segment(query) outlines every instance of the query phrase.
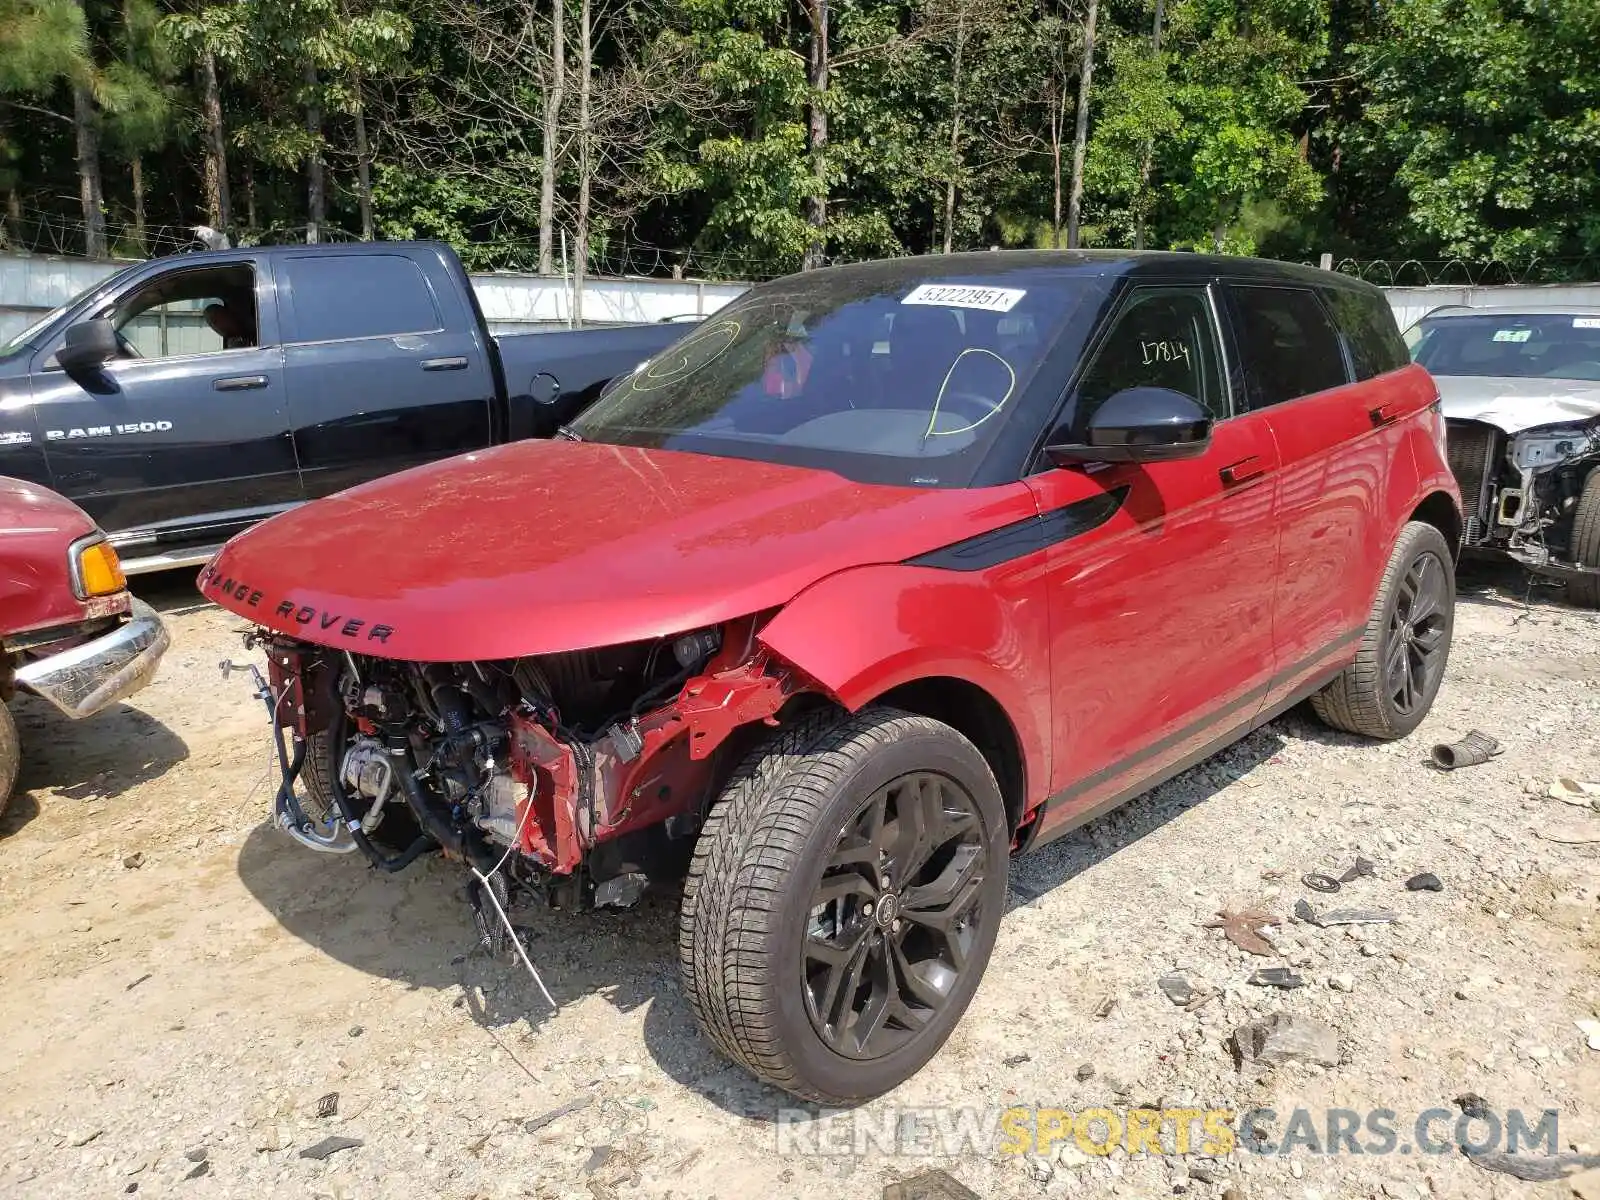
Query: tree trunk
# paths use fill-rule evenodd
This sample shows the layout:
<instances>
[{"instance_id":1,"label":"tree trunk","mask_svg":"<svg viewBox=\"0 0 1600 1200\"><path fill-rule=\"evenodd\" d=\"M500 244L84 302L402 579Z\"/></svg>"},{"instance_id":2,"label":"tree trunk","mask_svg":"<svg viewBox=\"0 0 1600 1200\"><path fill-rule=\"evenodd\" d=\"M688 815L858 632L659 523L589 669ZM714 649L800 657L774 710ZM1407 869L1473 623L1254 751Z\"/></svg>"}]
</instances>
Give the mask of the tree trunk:
<instances>
[{"instance_id":1,"label":"tree trunk","mask_svg":"<svg viewBox=\"0 0 1600 1200\"><path fill-rule=\"evenodd\" d=\"M75 82L73 86L74 125L76 136L77 163L80 185L80 194L84 223L84 243L86 257L103 258L107 256L106 232L99 158L99 140L98 117L92 96L86 82Z\"/></svg>"},{"instance_id":2,"label":"tree trunk","mask_svg":"<svg viewBox=\"0 0 1600 1200\"><path fill-rule=\"evenodd\" d=\"M543 128L539 212L539 273L545 275L554 274L554 217L555 183L560 127L560 113L564 99L565 69L564 0L553 0L551 39L552 54L550 82L546 94Z\"/></svg>"},{"instance_id":3,"label":"tree trunk","mask_svg":"<svg viewBox=\"0 0 1600 1200\"><path fill-rule=\"evenodd\" d=\"M134 206L134 215L132 235L138 254L146 254L145 231L145 193L142 166L142 158L135 154L130 161L131 180Z\"/></svg>"},{"instance_id":4,"label":"tree trunk","mask_svg":"<svg viewBox=\"0 0 1600 1200\"><path fill-rule=\"evenodd\" d=\"M591 0L582 0L580 14L580 47L581 67L579 101L579 189L574 269L573 312L575 324L581 328L583 324L584 281L589 249L589 228L592 182L591 112L590 108L593 65Z\"/></svg>"},{"instance_id":5,"label":"tree trunk","mask_svg":"<svg viewBox=\"0 0 1600 1200\"><path fill-rule=\"evenodd\" d=\"M826 101L829 82L829 15L828 0L807 0L807 12L811 27L809 67L808 134L808 154L812 171L812 192L806 197L805 214L810 231L802 262L802 270L817 268L825 264L828 187L826 173L826 157L829 133Z\"/></svg>"},{"instance_id":6,"label":"tree trunk","mask_svg":"<svg viewBox=\"0 0 1600 1200\"><path fill-rule=\"evenodd\" d=\"M953 250L953 225L955 213L962 119L961 99L963 57L966 37L966 9L964 3L958 16L952 67L953 96L950 141L950 173L947 179L944 210L943 237L943 251L947 256Z\"/></svg>"},{"instance_id":7,"label":"tree trunk","mask_svg":"<svg viewBox=\"0 0 1600 1200\"><path fill-rule=\"evenodd\" d=\"M323 113L319 92L319 79L315 64L308 63L305 69L305 82L308 90L306 105L306 128L312 142L307 159L307 211L306 242L315 244L321 241L326 214L325 180L322 153L322 133Z\"/></svg>"},{"instance_id":8,"label":"tree trunk","mask_svg":"<svg viewBox=\"0 0 1600 1200\"><path fill-rule=\"evenodd\" d=\"M1145 235L1149 204L1148 192L1152 169L1153 153L1153 139L1146 139L1142 155L1138 191L1135 201L1135 250L1145 249ZM1152 54L1158 59L1161 52L1162 29L1164 13L1164 0L1156 0L1152 36Z\"/></svg>"},{"instance_id":9,"label":"tree trunk","mask_svg":"<svg viewBox=\"0 0 1600 1200\"><path fill-rule=\"evenodd\" d=\"M247 157L243 165L243 174L245 190L247 228L253 231L258 228L256 201L256 193L254 185L253 165Z\"/></svg>"},{"instance_id":10,"label":"tree trunk","mask_svg":"<svg viewBox=\"0 0 1600 1200\"><path fill-rule=\"evenodd\" d=\"M364 111L363 82L361 74L358 70L353 77L353 86L355 94L355 109L354 116L358 182L358 197L363 241L375 240L375 229L373 215L369 143Z\"/></svg>"},{"instance_id":11,"label":"tree trunk","mask_svg":"<svg viewBox=\"0 0 1600 1200\"><path fill-rule=\"evenodd\" d=\"M231 224L230 198L227 171L226 140L214 55L207 48L201 55L199 66L202 106L205 128L204 182L209 222L219 231L228 232Z\"/></svg>"},{"instance_id":12,"label":"tree trunk","mask_svg":"<svg viewBox=\"0 0 1600 1200\"><path fill-rule=\"evenodd\" d=\"M1084 32L1083 54L1080 70L1067 226L1067 248L1079 248L1079 228L1083 187L1083 170L1086 147L1092 80L1098 0L1089 0Z\"/></svg>"},{"instance_id":13,"label":"tree trunk","mask_svg":"<svg viewBox=\"0 0 1600 1200\"><path fill-rule=\"evenodd\" d=\"M1050 148L1052 164L1053 201L1052 214L1052 230L1051 249L1060 249L1063 220L1063 151L1064 114L1063 110L1064 88L1059 93L1052 91L1050 121Z\"/></svg>"},{"instance_id":14,"label":"tree trunk","mask_svg":"<svg viewBox=\"0 0 1600 1200\"><path fill-rule=\"evenodd\" d=\"M6 219L0 226L0 246L8 246L21 241L21 228L20 198L16 189L17 175L15 169L16 153L9 111L6 106L0 103L0 146L11 146L12 150L7 162L0 170L5 178L6 202Z\"/></svg>"}]
</instances>

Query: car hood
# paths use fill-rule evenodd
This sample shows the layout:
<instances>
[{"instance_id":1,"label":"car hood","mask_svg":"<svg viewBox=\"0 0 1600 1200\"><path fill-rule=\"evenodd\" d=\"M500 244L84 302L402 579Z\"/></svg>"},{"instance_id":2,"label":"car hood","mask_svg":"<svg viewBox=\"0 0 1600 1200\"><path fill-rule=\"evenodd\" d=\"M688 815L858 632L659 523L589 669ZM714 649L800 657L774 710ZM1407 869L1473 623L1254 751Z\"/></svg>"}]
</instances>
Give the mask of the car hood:
<instances>
[{"instance_id":1,"label":"car hood","mask_svg":"<svg viewBox=\"0 0 1600 1200\"><path fill-rule=\"evenodd\" d=\"M618 644L678 633L781 605L825 575L854 566L898 561L1034 513L1032 495L1023 483L968 491L855 484L831 472L703 455L562 441L522 441L399 473L282 514L232 539L200 574L205 595L271 629L354 652L412 661L501 659Z\"/></svg>"},{"instance_id":2,"label":"car hood","mask_svg":"<svg viewBox=\"0 0 1600 1200\"><path fill-rule=\"evenodd\" d=\"M1434 376L1443 401L1443 414L1447 419L1477 421L1493 425L1509 435L1536 427L1564 423L1580 423L1600 416L1600 383L1572 380L1461 376Z\"/></svg>"}]
</instances>

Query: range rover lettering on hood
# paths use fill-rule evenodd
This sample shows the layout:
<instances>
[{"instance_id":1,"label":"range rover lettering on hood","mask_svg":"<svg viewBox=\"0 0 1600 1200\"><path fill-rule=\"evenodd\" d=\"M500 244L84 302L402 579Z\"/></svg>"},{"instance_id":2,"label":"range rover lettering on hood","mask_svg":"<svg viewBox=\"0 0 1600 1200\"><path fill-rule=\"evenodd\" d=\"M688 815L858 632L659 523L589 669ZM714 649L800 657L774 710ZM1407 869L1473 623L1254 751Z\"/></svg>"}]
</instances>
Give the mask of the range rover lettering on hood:
<instances>
[{"instance_id":1,"label":"range rover lettering on hood","mask_svg":"<svg viewBox=\"0 0 1600 1200\"><path fill-rule=\"evenodd\" d=\"M386 643L396 630L390 625L372 621L368 617L326 610L313 605L297 603L293 598L280 600L270 612L283 625L292 624L359 641ZM201 573L201 590L213 599L226 595L252 609L261 609L265 592L245 580L225 575L209 564Z\"/></svg>"}]
</instances>

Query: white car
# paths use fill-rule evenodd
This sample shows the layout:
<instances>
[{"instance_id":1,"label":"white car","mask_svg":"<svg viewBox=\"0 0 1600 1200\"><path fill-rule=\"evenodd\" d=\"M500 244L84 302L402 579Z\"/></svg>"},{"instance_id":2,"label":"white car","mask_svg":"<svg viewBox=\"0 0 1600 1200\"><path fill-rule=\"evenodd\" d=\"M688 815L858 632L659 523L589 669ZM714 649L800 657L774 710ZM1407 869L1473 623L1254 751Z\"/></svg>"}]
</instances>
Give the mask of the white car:
<instances>
[{"instance_id":1,"label":"white car","mask_svg":"<svg viewBox=\"0 0 1600 1200\"><path fill-rule=\"evenodd\" d=\"M1431 311L1405 333L1413 359L1429 369L1439 387L1448 428L1449 460L1461 490L1466 523L1461 544L1465 550L1500 551L1540 574L1566 579L1572 602L1600 609L1600 308L1526 306L1512 309L1449 307Z\"/></svg>"}]
</instances>

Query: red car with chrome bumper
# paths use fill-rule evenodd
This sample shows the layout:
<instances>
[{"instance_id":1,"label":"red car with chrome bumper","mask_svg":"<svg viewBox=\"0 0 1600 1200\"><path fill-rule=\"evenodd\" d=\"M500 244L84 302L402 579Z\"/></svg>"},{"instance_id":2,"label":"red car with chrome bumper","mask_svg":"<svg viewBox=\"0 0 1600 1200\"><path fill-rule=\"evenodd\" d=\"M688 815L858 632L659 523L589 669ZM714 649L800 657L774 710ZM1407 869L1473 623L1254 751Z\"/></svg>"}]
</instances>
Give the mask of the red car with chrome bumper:
<instances>
[{"instance_id":1,"label":"red car with chrome bumper","mask_svg":"<svg viewBox=\"0 0 1600 1200\"><path fill-rule=\"evenodd\" d=\"M90 716L151 682L169 640L156 611L130 595L115 551L82 509L47 489L24 481L0 477L0 699L9 700L17 689L39 695L71 719ZM0 809L9 798L21 762L17 732L8 708L0 704Z\"/></svg>"}]
</instances>

